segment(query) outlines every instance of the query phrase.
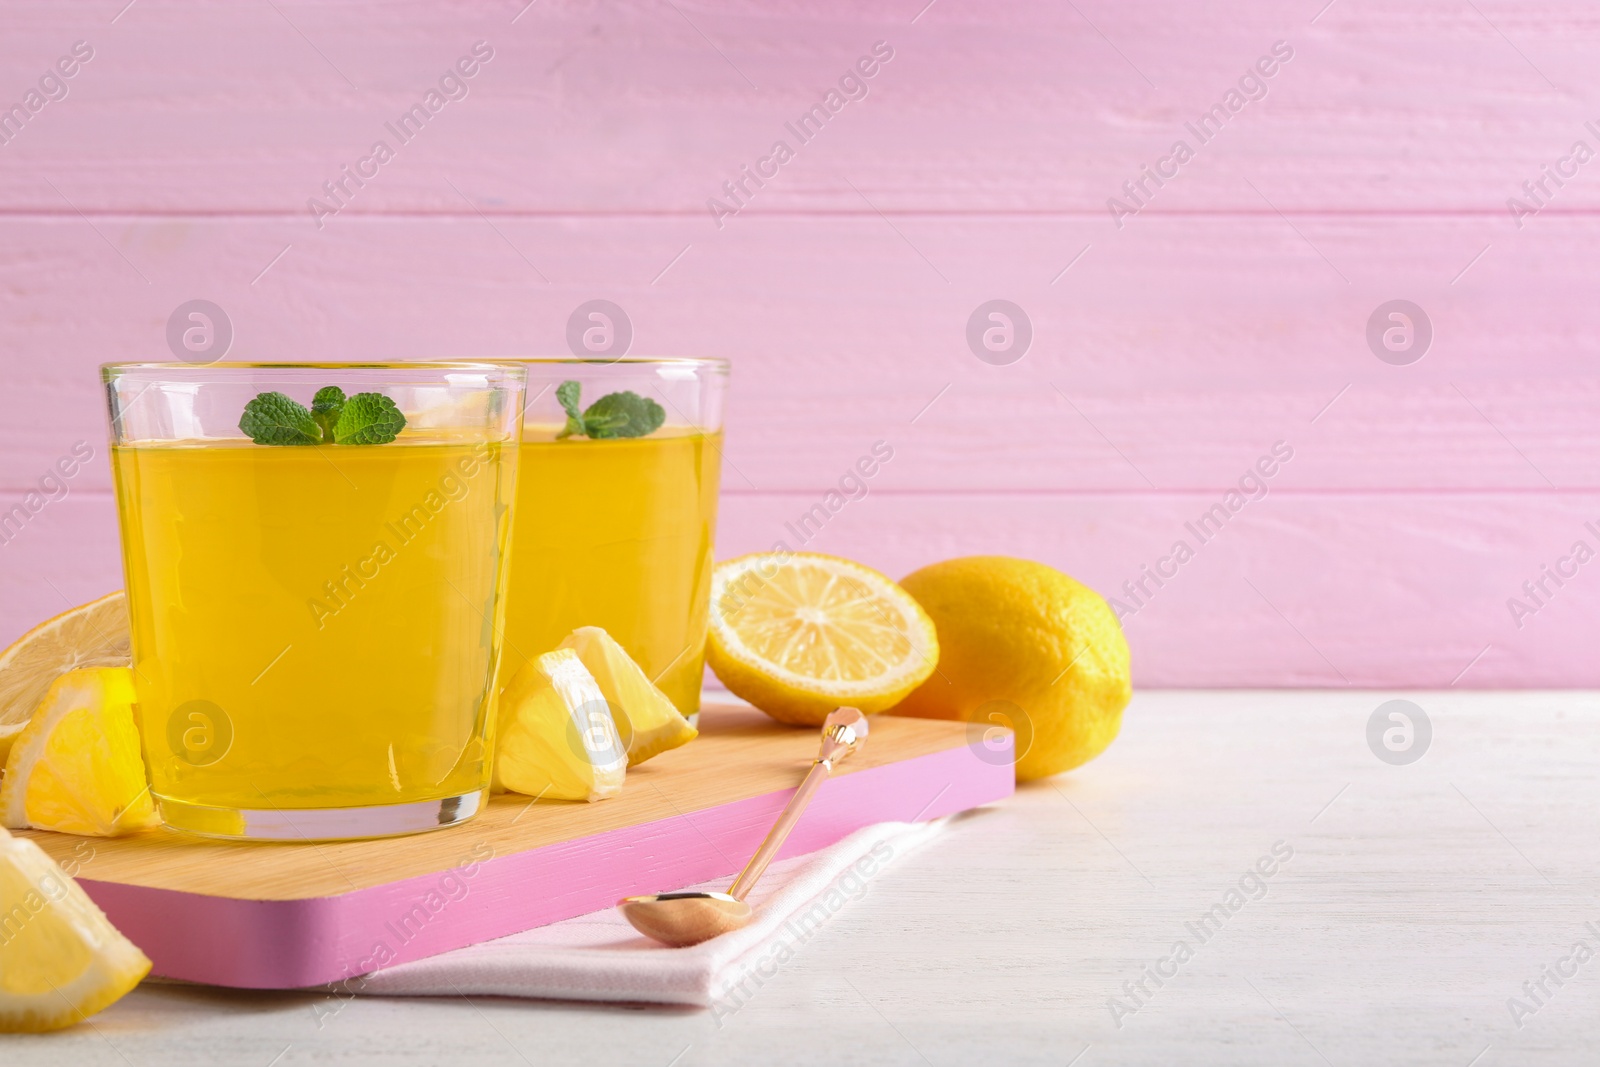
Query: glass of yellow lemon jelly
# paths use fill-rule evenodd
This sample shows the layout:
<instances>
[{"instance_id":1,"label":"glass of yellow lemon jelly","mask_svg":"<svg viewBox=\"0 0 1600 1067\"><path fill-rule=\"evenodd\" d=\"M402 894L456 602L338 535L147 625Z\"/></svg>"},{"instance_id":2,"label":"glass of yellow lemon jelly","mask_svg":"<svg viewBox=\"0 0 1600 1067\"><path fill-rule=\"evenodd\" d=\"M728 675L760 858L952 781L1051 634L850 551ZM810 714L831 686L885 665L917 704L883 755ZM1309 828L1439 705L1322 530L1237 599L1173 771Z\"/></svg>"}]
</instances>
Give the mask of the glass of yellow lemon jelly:
<instances>
[{"instance_id":1,"label":"glass of yellow lemon jelly","mask_svg":"<svg viewBox=\"0 0 1600 1067\"><path fill-rule=\"evenodd\" d=\"M273 840L354 838L422 831L463 821L481 809L490 779L490 719L499 664L525 374L515 364L462 362L366 364L112 364L104 367L142 741L153 793L168 826L208 835Z\"/></svg>"},{"instance_id":2,"label":"glass of yellow lemon jelly","mask_svg":"<svg viewBox=\"0 0 1600 1067\"><path fill-rule=\"evenodd\" d=\"M562 359L519 360L529 372L507 614L503 683L527 660L557 647L576 626L599 626L608 631L685 716L698 712L722 449L722 419L729 364L715 359Z\"/></svg>"}]
</instances>

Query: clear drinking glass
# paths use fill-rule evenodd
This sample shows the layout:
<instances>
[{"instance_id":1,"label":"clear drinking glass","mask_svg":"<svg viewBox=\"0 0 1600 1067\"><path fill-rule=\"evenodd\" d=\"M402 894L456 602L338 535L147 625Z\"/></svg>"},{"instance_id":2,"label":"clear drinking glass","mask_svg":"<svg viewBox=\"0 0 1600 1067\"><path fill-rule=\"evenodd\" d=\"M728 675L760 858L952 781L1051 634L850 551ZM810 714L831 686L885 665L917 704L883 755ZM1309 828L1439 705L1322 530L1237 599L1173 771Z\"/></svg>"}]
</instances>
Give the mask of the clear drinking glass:
<instances>
[{"instance_id":1,"label":"clear drinking glass","mask_svg":"<svg viewBox=\"0 0 1600 1067\"><path fill-rule=\"evenodd\" d=\"M516 361L527 369L529 399L524 416L502 679L507 679L527 660L554 648L576 627L590 625L605 628L686 716L698 713L722 450L723 409L729 366L718 359L656 358L595 359L551 358ZM618 393L631 393L659 411L660 425L639 436L607 436L606 419L641 411L653 422L650 406L604 400ZM587 425L573 428L563 399L574 404ZM645 426L623 424L622 433Z\"/></svg>"},{"instance_id":2,"label":"clear drinking glass","mask_svg":"<svg viewBox=\"0 0 1600 1067\"><path fill-rule=\"evenodd\" d=\"M482 807L490 777L489 737L505 600L506 565L525 378L521 368L498 362L365 364L108 364L101 371L109 396L114 470L143 746L154 797L168 826L213 836L286 840L368 837L421 831L465 821ZM298 443L258 444L240 428L247 404L258 414L252 433L279 433ZM348 398L312 412L314 394L332 385ZM262 393L284 394L302 409L256 401Z\"/></svg>"}]
</instances>

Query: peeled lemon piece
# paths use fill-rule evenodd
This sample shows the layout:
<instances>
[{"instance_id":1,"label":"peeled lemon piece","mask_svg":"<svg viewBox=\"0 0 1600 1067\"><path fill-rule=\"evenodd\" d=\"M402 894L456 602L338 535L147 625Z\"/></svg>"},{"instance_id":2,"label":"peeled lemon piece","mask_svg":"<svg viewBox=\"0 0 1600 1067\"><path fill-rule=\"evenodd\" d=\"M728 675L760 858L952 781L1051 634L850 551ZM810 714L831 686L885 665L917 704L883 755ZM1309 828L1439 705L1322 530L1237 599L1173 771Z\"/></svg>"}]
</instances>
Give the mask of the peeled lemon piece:
<instances>
[{"instance_id":1,"label":"peeled lemon piece","mask_svg":"<svg viewBox=\"0 0 1600 1067\"><path fill-rule=\"evenodd\" d=\"M544 654L524 665L502 692L498 714L494 778L496 786L539 798L596 801L620 793L629 760L603 693L575 651L564 648Z\"/></svg>"},{"instance_id":2,"label":"peeled lemon piece","mask_svg":"<svg viewBox=\"0 0 1600 1067\"><path fill-rule=\"evenodd\" d=\"M154 825L157 820L147 784L132 710L136 697L131 669L124 667L94 667L68 671L52 684L10 752L0 790L0 825L15 828L29 827L92 836L114 836Z\"/></svg>"},{"instance_id":3,"label":"peeled lemon piece","mask_svg":"<svg viewBox=\"0 0 1600 1067\"><path fill-rule=\"evenodd\" d=\"M834 708L851 705L870 715L894 705L931 675L939 658L939 640L931 618L905 590L881 573L848 560L814 553L760 553L735 558L716 565L711 580L707 662L729 690L781 722L819 726Z\"/></svg>"},{"instance_id":4,"label":"peeled lemon piece","mask_svg":"<svg viewBox=\"0 0 1600 1067\"><path fill-rule=\"evenodd\" d=\"M13 837L0 829L0 1032L39 1032L67 1027L105 1008L136 986L151 969L151 961L116 929L76 883L33 842Z\"/></svg>"},{"instance_id":5,"label":"peeled lemon piece","mask_svg":"<svg viewBox=\"0 0 1600 1067\"><path fill-rule=\"evenodd\" d=\"M105 666L127 666L131 661L131 642L125 595L119 590L91 602L72 608L34 627L0 653L0 765L4 760L51 684L64 672L82 667Z\"/></svg>"},{"instance_id":6,"label":"peeled lemon piece","mask_svg":"<svg viewBox=\"0 0 1600 1067\"><path fill-rule=\"evenodd\" d=\"M577 628L562 643L561 648L573 650L596 681L610 709L626 748L629 767L694 739L699 733L626 652L604 629L590 626Z\"/></svg>"}]
</instances>

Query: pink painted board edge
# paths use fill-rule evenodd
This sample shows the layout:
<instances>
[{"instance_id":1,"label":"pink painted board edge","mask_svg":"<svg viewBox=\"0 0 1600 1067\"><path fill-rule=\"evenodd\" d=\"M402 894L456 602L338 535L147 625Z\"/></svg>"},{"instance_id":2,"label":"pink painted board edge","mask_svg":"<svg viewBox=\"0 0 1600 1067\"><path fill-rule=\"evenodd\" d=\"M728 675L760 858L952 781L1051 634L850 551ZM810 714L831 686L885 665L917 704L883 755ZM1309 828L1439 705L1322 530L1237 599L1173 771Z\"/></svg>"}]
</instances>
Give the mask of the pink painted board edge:
<instances>
[{"instance_id":1,"label":"pink painted board edge","mask_svg":"<svg viewBox=\"0 0 1600 1067\"><path fill-rule=\"evenodd\" d=\"M152 959L154 975L236 988L289 989L320 985L604 909L623 896L666 891L737 872L790 796L791 788L668 819L473 862L487 844L471 845L472 823L451 831L463 839L463 866L344 894L292 900L240 899L84 879L79 882L115 925ZM824 785L780 854L781 858L823 849L862 827L881 822L928 820L1002 799L1015 791L1008 754L959 747L842 776Z\"/></svg>"}]
</instances>

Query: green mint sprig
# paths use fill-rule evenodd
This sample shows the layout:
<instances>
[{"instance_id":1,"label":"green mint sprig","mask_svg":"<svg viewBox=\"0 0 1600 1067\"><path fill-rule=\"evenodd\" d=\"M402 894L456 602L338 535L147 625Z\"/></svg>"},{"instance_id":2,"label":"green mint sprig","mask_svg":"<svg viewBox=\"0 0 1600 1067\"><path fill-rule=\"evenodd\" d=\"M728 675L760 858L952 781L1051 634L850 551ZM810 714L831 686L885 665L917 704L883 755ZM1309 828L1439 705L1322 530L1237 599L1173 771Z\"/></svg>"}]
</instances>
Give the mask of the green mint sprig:
<instances>
[{"instance_id":1,"label":"green mint sprig","mask_svg":"<svg viewBox=\"0 0 1600 1067\"><path fill-rule=\"evenodd\" d=\"M557 386L556 397L567 415L567 423L556 439L579 435L595 439L631 438L645 436L661 427L665 417L664 409L655 401L630 391L619 391L602 396L585 410L580 409L581 384L576 381L566 381Z\"/></svg>"},{"instance_id":2,"label":"green mint sprig","mask_svg":"<svg viewBox=\"0 0 1600 1067\"><path fill-rule=\"evenodd\" d=\"M239 426L255 443L266 445L308 445L329 444L348 445L381 444L393 441L406 424L405 418L390 398L376 392L360 393L347 397L338 386L329 386L317 391L310 410L281 392L260 393L246 405Z\"/></svg>"},{"instance_id":3,"label":"green mint sprig","mask_svg":"<svg viewBox=\"0 0 1600 1067\"><path fill-rule=\"evenodd\" d=\"M333 442L342 445L381 444L393 441L406 424L405 418L391 399L379 393L368 392L353 395L344 404L333 427Z\"/></svg>"},{"instance_id":4,"label":"green mint sprig","mask_svg":"<svg viewBox=\"0 0 1600 1067\"><path fill-rule=\"evenodd\" d=\"M286 395L276 392L265 392L258 395L247 404L239 424L241 430L257 444L270 445L316 445L322 440L318 425L309 411Z\"/></svg>"},{"instance_id":5,"label":"green mint sprig","mask_svg":"<svg viewBox=\"0 0 1600 1067\"><path fill-rule=\"evenodd\" d=\"M322 440L332 440L334 432L334 428L348 399L342 389L336 386L329 386L318 390L314 396L310 414L320 429Z\"/></svg>"}]
</instances>

